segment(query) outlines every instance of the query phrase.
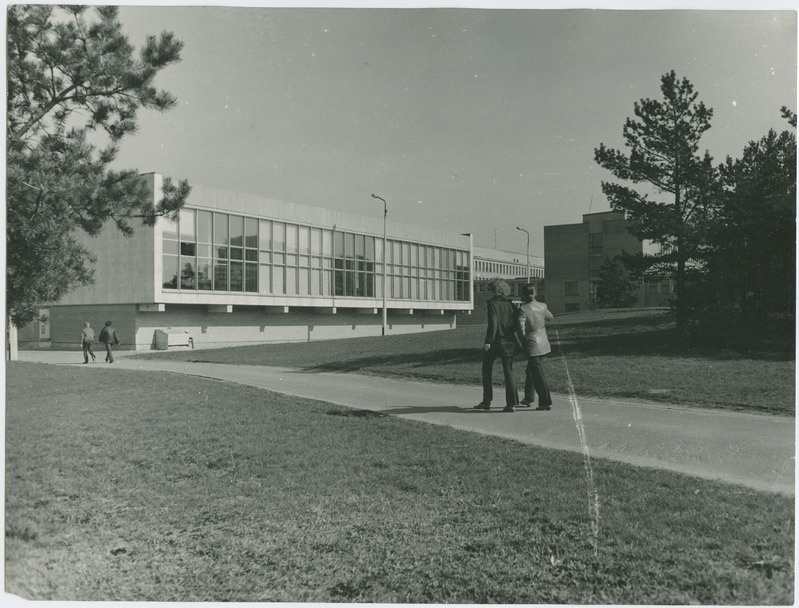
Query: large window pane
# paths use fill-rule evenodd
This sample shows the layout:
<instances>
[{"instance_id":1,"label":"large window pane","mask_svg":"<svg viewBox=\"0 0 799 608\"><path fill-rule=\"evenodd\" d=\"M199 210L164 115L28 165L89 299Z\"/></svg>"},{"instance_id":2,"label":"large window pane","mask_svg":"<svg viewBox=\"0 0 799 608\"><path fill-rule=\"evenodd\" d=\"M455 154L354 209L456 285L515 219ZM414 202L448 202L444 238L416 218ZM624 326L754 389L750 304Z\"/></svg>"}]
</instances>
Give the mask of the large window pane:
<instances>
[{"instance_id":1,"label":"large window pane","mask_svg":"<svg viewBox=\"0 0 799 608\"><path fill-rule=\"evenodd\" d=\"M311 230L311 255L321 255L322 251L322 231L316 227Z\"/></svg>"},{"instance_id":2,"label":"large window pane","mask_svg":"<svg viewBox=\"0 0 799 608\"><path fill-rule=\"evenodd\" d=\"M258 248L258 220L254 218L245 218L245 247L252 248Z\"/></svg>"},{"instance_id":3,"label":"large window pane","mask_svg":"<svg viewBox=\"0 0 799 608\"><path fill-rule=\"evenodd\" d=\"M244 223L244 218L240 216L231 216L230 217L230 246L243 247Z\"/></svg>"},{"instance_id":4,"label":"large window pane","mask_svg":"<svg viewBox=\"0 0 799 608\"><path fill-rule=\"evenodd\" d=\"M218 213L214 213L214 243L221 245L228 245L228 218L227 214Z\"/></svg>"},{"instance_id":5,"label":"large window pane","mask_svg":"<svg viewBox=\"0 0 799 608\"><path fill-rule=\"evenodd\" d=\"M178 257L170 255L163 255L162 267L163 287L170 289L177 289L178 285Z\"/></svg>"},{"instance_id":6,"label":"large window pane","mask_svg":"<svg viewBox=\"0 0 799 608\"><path fill-rule=\"evenodd\" d=\"M333 236L333 257L338 258L344 258L344 234L340 232L335 232Z\"/></svg>"},{"instance_id":7,"label":"large window pane","mask_svg":"<svg viewBox=\"0 0 799 608\"><path fill-rule=\"evenodd\" d=\"M309 268L300 268L298 278L298 295L309 295Z\"/></svg>"},{"instance_id":8,"label":"large window pane","mask_svg":"<svg viewBox=\"0 0 799 608\"><path fill-rule=\"evenodd\" d=\"M212 213L208 211L197 211L198 231L197 240L202 243L212 243Z\"/></svg>"},{"instance_id":9,"label":"large window pane","mask_svg":"<svg viewBox=\"0 0 799 608\"><path fill-rule=\"evenodd\" d=\"M305 226L299 226L298 250L300 254L306 254L310 253L310 228Z\"/></svg>"},{"instance_id":10,"label":"large window pane","mask_svg":"<svg viewBox=\"0 0 799 608\"><path fill-rule=\"evenodd\" d=\"M270 266L262 263L259 267L259 288L260 293L264 294L271 293L271 283L270 278L271 270Z\"/></svg>"},{"instance_id":11,"label":"large window pane","mask_svg":"<svg viewBox=\"0 0 799 608\"><path fill-rule=\"evenodd\" d=\"M285 294L290 295L297 295L297 271L296 267L287 266L286 269Z\"/></svg>"},{"instance_id":12,"label":"large window pane","mask_svg":"<svg viewBox=\"0 0 799 608\"><path fill-rule=\"evenodd\" d=\"M355 235L355 257L362 260L365 256L365 235Z\"/></svg>"},{"instance_id":13,"label":"large window pane","mask_svg":"<svg viewBox=\"0 0 799 608\"><path fill-rule=\"evenodd\" d=\"M322 270L322 295L333 295L332 278L332 270Z\"/></svg>"},{"instance_id":14,"label":"large window pane","mask_svg":"<svg viewBox=\"0 0 799 608\"><path fill-rule=\"evenodd\" d=\"M322 235L322 255L328 257L332 257L332 231L327 230L323 230Z\"/></svg>"},{"instance_id":15,"label":"large window pane","mask_svg":"<svg viewBox=\"0 0 799 608\"><path fill-rule=\"evenodd\" d=\"M260 221L259 240L259 246L261 250L269 251L272 247L272 222L262 220Z\"/></svg>"},{"instance_id":16,"label":"large window pane","mask_svg":"<svg viewBox=\"0 0 799 608\"><path fill-rule=\"evenodd\" d=\"M195 263L194 259L181 258L181 266L180 289L195 289L196 285L196 276Z\"/></svg>"},{"instance_id":17,"label":"large window pane","mask_svg":"<svg viewBox=\"0 0 799 608\"><path fill-rule=\"evenodd\" d=\"M162 235L164 239L169 239L178 240L178 229L177 222L167 217L163 216L160 220L163 226Z\"/></svg>"},{"instance_id":18,"label":"large window pane","mask_svg":"<svg viewBox=\"0 0 799 608\"><path fill-rule=\"evenodd\" d=\"M272 293L277 295L281 295L285 293L284 284L284 272L285 268L281 266L282 267L275 267L273 271L272 280L273 289Z\"/></svg>"},{"instance_id":19,"label":"large window pane","mask_svg":"<svg viewBox=\"0 0 799 608\"><path fill-rule=\"evenodd\" d=\"M179 223L180 233L180 241L196 241L196 234L195 219L196 215L195 210L185 208L180 210L179 215L180 219Z\"/></svg>"},{"instance_id":20,"label":"large window pane","mask_svg":"<svg viewBox=\"0 0 799 608\"><path fill-rule=\"evenodd\" d=\"M258 264L254 263L245 263L245 292L258 293Z\"/></svg>"},{"instance_id":21,"label":"large window pane","mask_svg":"<svg viewBox=\"0 0 799 608\"><path fill-rule=\"evenodd\" d=\"M296 225L286 224L286 249L287 253L297 253L298 241L298 235L297 237L298 228Z\"/></svg>"},{"instance_id":22,"label":"large window pane","mask_svg":"<svg viewBox=\"0 0 799 608\"><path fill-rule=\"evenodd\" d=\"M354 258L354 247L355 235L351 233L344 233L344 254L346 258Z\"/></svg>"},{"instance_id":23,"label":"large window pane","mask_svg":"<svg viewBox=\"0 0 799 608\"><path fill-rule=\"evenodd\" d=\"M227 261L214 261L214 290L219 291L228 291L228 265Z\"/></svg>"},{"instance_id":24,"label":"large window pane","mask_svg":"<svg viewBox=\"0 0 799 608\"><path fill-rule=\"evenodd\" d=\"M322 274L321 270L315 268L311 270L310 279L310 295L316 296L318 295L322 295L321 286L321 278Z\"/></svg>"},{"instance_id":25,"label":"large window pane","mask_svg":"<svg viewBox=\"0 0 799 608\"><path fill-rule=\"evenodd\" d=\"M211 290L213 286L212 275L212 264L210 259L199 259L197 267L197 286L199 290Z\"/></svg>"},{"instance_id":26,"label":"large window pane","mask_svg":"<svg viewBox=\"0 0 799 608\"><path fill-rule=\"evenodd\" d=\"M286 229L285 224L278 222L273 222L273 251L278 252L285 252L285 235Z\"/></svg>"},{"instance_id":27,"label":"large window pane","mask_svg":"<svg viewBox=\"0 0 799 608\"><path fill-rule=\"evenodd\" d=\"M229 291L243 291L243 266L242 262L236 261L230 261L230 284Z\"/></svg>"}]
</instances>

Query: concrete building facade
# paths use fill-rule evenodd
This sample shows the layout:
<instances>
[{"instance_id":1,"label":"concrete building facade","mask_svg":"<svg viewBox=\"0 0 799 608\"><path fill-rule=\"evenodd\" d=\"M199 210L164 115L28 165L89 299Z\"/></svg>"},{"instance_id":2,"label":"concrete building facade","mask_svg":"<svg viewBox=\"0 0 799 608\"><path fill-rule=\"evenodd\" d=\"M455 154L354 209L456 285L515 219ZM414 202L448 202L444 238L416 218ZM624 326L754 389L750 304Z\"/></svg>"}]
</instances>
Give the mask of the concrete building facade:
<instances>
[{"instance_id":1,"label":"concrete building facade","mask_svg":"<svg viewBox=\"0 0 799 608\"><path fill-rule=\"evenodd\" d=\"M628 223L623 212L608 211L583 215L582 223L544 226L544 243L546 267L546 300L549 308L555 314L596 308L596 286L599 279L599 271L606 256L613 257L624 251L632 254L644 252L646 244L628 232ZM650 307L657 306L668 306L672 295L673 281L668 277L646 279L639 289L638 306Z\"/></svg>"}]
</instances>

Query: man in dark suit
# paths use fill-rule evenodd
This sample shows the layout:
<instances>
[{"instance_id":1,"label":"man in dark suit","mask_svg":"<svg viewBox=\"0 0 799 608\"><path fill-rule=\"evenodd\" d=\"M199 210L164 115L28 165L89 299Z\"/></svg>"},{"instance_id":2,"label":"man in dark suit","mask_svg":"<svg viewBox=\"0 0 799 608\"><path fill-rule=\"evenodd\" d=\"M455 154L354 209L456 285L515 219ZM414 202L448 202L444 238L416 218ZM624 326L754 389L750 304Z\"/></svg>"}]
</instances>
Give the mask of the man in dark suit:
<instances>
[{"instance_id":1,"label":"man in dark suit","mask_svg":"<svg viewBox=\"0 0 799 608\"><path fill-rule=\"evenodd\" d=\"M517 332L516 310L509 298L510 288L503 279L496 279L489 282L488 289L492 296L487 303L488 323L483 350L482 373L483 399L474 409L489 410L493 396L492 372L494 362L497 356L501 356L505 385L506 406L503 411L514 412L519 402L513 371L513 358L517 347L521 347Z\"/></svg>"}]
</instances>

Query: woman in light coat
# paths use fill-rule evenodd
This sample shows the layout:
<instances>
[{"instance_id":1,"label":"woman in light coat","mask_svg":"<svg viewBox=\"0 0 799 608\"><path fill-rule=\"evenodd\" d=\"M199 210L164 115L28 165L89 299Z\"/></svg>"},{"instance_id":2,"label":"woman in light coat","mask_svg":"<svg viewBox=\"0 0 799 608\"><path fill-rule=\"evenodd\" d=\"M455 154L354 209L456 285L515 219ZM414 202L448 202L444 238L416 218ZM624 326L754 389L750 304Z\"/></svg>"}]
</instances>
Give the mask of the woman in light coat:
<instances>
[{"instance_id":1,"label":"woman in light coat","mask_svg":"<svg viewBox=\"0 0 799 608\"><path fill-rule=\"evenodd\" d=\"M538 395L539 399L537 410L546 411L551 409L552 402L543 367L543 356L551 352L551 348L546 331L546 322L555 319L546 305L535 300L536 290L534 284L526 284L523 289L522 295L525 302L520 308L518 320L519 331L527 359L524 398L521 403L527 406L533 405L534 399L533 388Z\"/></svg>"}]
</instances>

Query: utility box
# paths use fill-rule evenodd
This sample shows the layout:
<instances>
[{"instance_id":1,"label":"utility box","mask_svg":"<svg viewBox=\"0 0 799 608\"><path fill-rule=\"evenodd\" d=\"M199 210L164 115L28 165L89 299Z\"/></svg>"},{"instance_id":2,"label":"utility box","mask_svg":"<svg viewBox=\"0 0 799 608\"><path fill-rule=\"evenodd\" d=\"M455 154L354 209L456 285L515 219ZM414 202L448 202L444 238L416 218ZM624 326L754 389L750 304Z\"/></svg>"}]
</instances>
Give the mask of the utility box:
<instances>
[{"instance_id":1,"label":"utility box","mask_svg":"<svg viewBox=\"0 0 799 608\"><path fill-rule=\"evenodd\" d=\"M155 334L154 341L156 350L167 350L171 347L181 347L194 348L193 338L184 330L164 329L166 330L155 330Z\"/></svg>"}]
</instances>

